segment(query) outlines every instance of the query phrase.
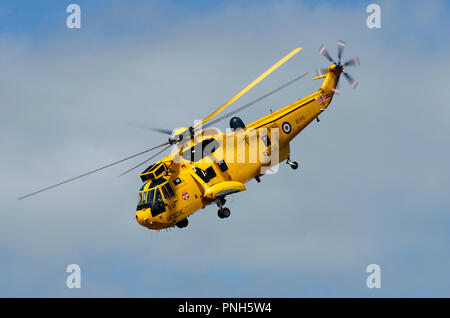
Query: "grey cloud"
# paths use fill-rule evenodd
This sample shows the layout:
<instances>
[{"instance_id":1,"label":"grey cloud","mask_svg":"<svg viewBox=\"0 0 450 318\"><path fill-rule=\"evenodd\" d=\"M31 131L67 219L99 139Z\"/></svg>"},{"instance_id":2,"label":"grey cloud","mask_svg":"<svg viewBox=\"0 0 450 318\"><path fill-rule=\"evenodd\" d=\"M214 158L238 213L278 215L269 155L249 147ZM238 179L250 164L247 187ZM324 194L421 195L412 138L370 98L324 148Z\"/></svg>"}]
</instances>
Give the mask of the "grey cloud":
<instances>
[{"instance_id":1,"label":"grey cloud","mask_svg":"<svg viewBox=\"0 0 450 318\"><path fill-rule=\"evenodd\" d=\"M138 7L115 4L98 14L94 22L86 21L86 32L75 37L66 31L56 32L41 42L0 37L2 114L1 209L0 237L2 296L371 296L376 294L365 287L365 267L372 262L383 266L383 287L375 296L449 296L448 282L450 219L448 212L449 112L445 99L445 73L449 69L447 41L431 47L420 34L415 39L410 32L402 33L410 21L437 37L443 32L434 24L425 23L441 16L438 10L417 18L418 3L411 4L412 12L400 15L398 2L382 2L384 22L382 30L368 30L365 26L365 6L337 9L330 5L307 6L290 1L246 4L233 3L204 14L195 13L181 14L182 8L175 8L176 23L158 22L171 17L172 7L150 5L161 17L155 21L146 18L143 2ZM299 44L305 49L237 103L243 104L303 72L311 71L310 77L241 114L245 123L314 91L320 83L311 80L315 68L327 65L316 49L324 42L334 56L336 40L346 40L345 59L358 54L362 67L348 70L361 83L354 92L343 80L340 93L318 123L312 123L291 145L292 156L301 163L300 171L293 172L283 163L278 174L262 177L262 183L250 182L245 193L230 197L231 219L218 220L214 206L197 212L191 219L188 229L154 233L138 226L133 217L139 178L134 174L118 178L134 161L23 201L15 200L20 195L115 160L164 141L164 136L130 127L129 122L170 128L191 123L228 99L280 57ZM83 289L73 292L65 289L65 265L78 262L86 274ZM132 24L133 36L122 33L101 36L109 21L119 18ZM31 267L36 275L23 276Z\"/></svg>"}]
</instances>

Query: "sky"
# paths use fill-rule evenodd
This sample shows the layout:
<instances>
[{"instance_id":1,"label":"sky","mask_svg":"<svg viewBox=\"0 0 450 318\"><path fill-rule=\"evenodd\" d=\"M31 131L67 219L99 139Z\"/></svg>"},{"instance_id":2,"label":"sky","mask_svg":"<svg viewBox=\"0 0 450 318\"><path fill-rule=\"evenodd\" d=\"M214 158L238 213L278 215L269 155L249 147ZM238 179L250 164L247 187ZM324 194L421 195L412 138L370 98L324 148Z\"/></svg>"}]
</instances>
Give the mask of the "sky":
<instances>
[{"instance_id":1,"label":"sky","mask_svg":"<svg viewBox=\"0 0 450 318\"><path fill-rule=\"evenodd\" d=\"M450 111L446 98L450 65L450 45L448 37L450 5L445 1L376 1L381 9L381 29L369 29L366 25L368 1L70 1L0 1L0 136L1 140L0 173L0 297L450 297L450 198L447 191L450 187ZM299 162L300 168L294 171L283 163L277 173L246 184L247 190L226 200L232 216L224 220L218 218L215 205L194 213L187 228L156 232L139 226L135 220L136 193L141 186L139 171L119 177L121 173L146 158L138 158L25 200L16 200L22 195L98 167L164 142L166 137L138 127L145 126L168 128L190 125L212 112L291 50L299 46L304 49L239 100L233 107L237 108L307 71L309 76L238 115L247 123L316 91L320 83L312 81L316 68L328 65L317 49L323 43L335 57L337 40L346 40L344 59L358 55L361 65L347 71L360 82L354 91L342 80L340 95L335 97L319 123L313 121L291 144L291 158ZM81 29L66 28L66 8L71 2L81 6ZM81 288L68 289L66 284L68 264L78 264L81 269ZM376 263L381 269L381 288L368 289L366 267ZM227 121L217 126L225 130Z\"/></svg>"}]
</instances>

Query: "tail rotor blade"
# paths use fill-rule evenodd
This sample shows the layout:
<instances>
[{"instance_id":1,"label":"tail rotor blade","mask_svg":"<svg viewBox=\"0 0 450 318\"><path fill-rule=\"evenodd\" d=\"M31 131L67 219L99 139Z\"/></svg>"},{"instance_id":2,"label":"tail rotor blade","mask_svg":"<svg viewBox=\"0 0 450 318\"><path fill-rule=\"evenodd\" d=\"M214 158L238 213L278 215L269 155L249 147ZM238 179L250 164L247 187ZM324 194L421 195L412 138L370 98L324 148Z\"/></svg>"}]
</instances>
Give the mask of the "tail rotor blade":
<instances>
[{"instance_id":1,"label":"tail rotor blade","mask_svg":"<svg viewBox=\"0 0 450 318\"><path fill-rule=\"evenodd\" d=\"M317 76L321 76L327 74L328 72L328 68L320 68L316 70Z\"/></svg>"},{"instance_id":2,"label":"tail rotor blade","mask_svg":"<svg viewBox=\"0 0 450 318\"><path fill-rule=\"evenodd\" d=\"M336 64L335 62L329 54L325 46L322 44L319 49L319 53L321 54L331 62L334 64Z\"/></svg>"},{"instance_id":3,"label":"tail rotor blade","mask_svg":"<svg viewBox=\"0 0 450 318\"><path fill-rule=\"evenodd\" d=\"M359 66L360 64L358 56L351 59L342 64L342 58L344 49L346 45L345 41L339 40L337 43L338 48L337 52L337 56L338 62L336 63L332 58L328 52L325 46L322 44L319 49L319 53L336 65L331 66L334 73L335 68L338 72L337 75L342 74L350 84L353 89L354 89L358 86L358 82L348 73L342 70L348 66ZM318 77L328 73L328 69L321 68L317 70ZM339 80L334 88L332 88L334 93L339 94Z\"/></svg>"},{"instance_id":4,"label":"tail rotor blade","mask_svg":"<svg viewBox=\"0 0 450 318\"><path fill-rule=\"evenodd\" d=\"M355 57L347 61L343 64L344 67L351 66L358 66L360 65L359 58L357 57Z\"/></svg>"},{"instance_id":5,"label":"tail rotor blade","mask_svg":"<svg viewBox=\"0 0 450 318\"><path fill-rule=\"evenodd\" d=\"M358 81L357 81L351 76L346 72L343 72L343 74L350 84L353 89L355 89L358 85Z\"/></svg>"},{"instance_id":6,"label":"tail rotor blade","mask_svg":"<svg viewBox=\"0 0 450 318\"><path fill-rule=\"evenodd\" d=\"M338 64L342 63L341 62L342 54L345 46L345 42L341 40L339 40L338 43Z\"/></svg>"}]
</instances>

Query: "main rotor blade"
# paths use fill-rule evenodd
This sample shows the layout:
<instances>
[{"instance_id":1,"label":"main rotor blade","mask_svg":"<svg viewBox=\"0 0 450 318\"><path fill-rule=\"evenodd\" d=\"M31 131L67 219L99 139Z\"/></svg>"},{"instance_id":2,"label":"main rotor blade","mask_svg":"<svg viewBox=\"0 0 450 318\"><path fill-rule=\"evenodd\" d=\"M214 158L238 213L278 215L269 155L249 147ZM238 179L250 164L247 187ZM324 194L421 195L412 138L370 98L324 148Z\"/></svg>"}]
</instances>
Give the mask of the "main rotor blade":
<instances>
[{"instance_id":1,"label":"main rotor blade","mask_svg":"<svg viewBox=\"0 0 450 318\"><path fill-rule=\"evenodd\" d=\"M160 154L172 146L173 145L168 145L170 146L166 147L151 157L142 162L130 169L120 174L120 176L122 176L137 168L147 162Z\"/></svg>"},{"instance_id":2,"label":"main rotor blade","mask_svg":"<svg viewBox=\"0 0 450 318\"><path fill-rule=\"evenodd\" d=\"M349 73L345 72L343 72L343 74L350 84L353 89L355 89L357 87L358 83L359 82L355 80Z\"/></svg>"},{"instance_id":3,"label":"main rotor blade","mask_svg":"<svg viewBox=\"0 0 450 318\"><path fill-rule=\"evenodd\" d=\"M306 72L297 77L292 80L273 90L245 105L240 107L234 111L233 111L211 121L203 127L205 128L209 127L218 122L239 112L262 100L273 94L290 85L309 74L309 72Z\"/></svg>"},{"instance_id":4,"label":"main rotor blade","mask_svg":"<svg viewBox=\"0 0 450 318\"><path fill-rule=\"evenodd\" d=\"M148 130L162 133L170 136L171 134L172 136L172 131L167 129L157 128L147 127Z\"/></svg>"},{"instance_id":5,"label":"main rotor blade","mask_svg":"<svg viewBox=\"0 0 450 318\"><path fill-rule=\"evenodd\" d=\"M342 54L345 46L345 42L341 40L339 40L338 43L338 64L342 63L341 62Z\"/></svg>"},{"instance_id":6,"label":"main rotor blade","mask_svg":"<svg viewBox=\"0 0 450 318\"><path fill-rule=\"evenodd\" d=\"M359 66L360 64L359 59L358 57L354 57L343 64L344 67L351 66L355 66L353 65Z\"/></svg>"},{"instance_id":7,"label":"main rotor blade","mask_svg":"<svg viewBox=\"0 0 450 318\"><path fill-rule=\"evenodd\" d=\"M59 186L64 184L70 182L88 175L99 171L105 169L109 167L125 161L133 158L158 148L169 144L168 142L162 144L152 148L146 150L139 153L120 160L107 165L96 169L85 173L75 177L69 179L58 183L31 193L18 198L20 200L27 198L34 195L45 191Z\"/></svg>"},{"instance_id":8,"label":"main rotor blade","mask_svg":"<svg viewBox=\"0 0 450 318\"><path fill-rule=\"evenodd\" d=\"M152 131L162 133L166 135L172 135L172 131L168 129L160 128L156 127L149 127L144 125L133 123L129 123L129 125L140 129L143 129Z\"/></svg>"},{"instance_id":9,"label":"main rotor blade","mask_svg":"<svg viewBox=\"0 0 450 318\"><path fill-rule=\"evenodd\" d=\"M214 117L234 102L244 94L265 78L271 73L278 68L288 60L300 51L303 48L296 48L267 70L251 83L236 95L216 110L194 126L193 129L203 124L208 121Z\"/></svg>"},{"instance_id":10,"label":"main rotor blade","mask_svg":"<svg viewBox=\"0 0 450 318\"><path fill-rule=\"evenodd\" d=\"M319 53L329 60L331 62L334 64L336 64L336 63L329 54L325 46L322 44L319 48Z\"/></svg>"}]
</instances>

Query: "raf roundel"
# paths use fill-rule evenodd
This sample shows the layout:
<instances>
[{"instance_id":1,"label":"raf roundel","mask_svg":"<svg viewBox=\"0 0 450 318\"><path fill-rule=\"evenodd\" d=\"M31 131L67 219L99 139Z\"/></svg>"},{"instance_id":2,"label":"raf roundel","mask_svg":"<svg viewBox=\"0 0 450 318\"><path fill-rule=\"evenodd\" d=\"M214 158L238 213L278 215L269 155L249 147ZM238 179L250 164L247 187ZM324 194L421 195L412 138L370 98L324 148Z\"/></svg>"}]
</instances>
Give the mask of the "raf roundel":
<instances>
[{"instance_id":1,"label":"raf roundel","mask_svg":"<svg viewBox=\"0 0 450 318\"><path fill-rule=\"evenodd\" d=\"M187 192L183 192L182 196L183 200L188 200L189 198L189 193Z\"/></svg>"},{"instance_id":2,"label":"raf roundel","mask_svg":"<svg viewBox=\"0 0 450 318\"><path fill-rule=\"evenodd\" d=\"M284 122L282 125L282 129L285 134L289 134L291 131L291 126L288 122Z\"/></svg>"}]
</instances>

